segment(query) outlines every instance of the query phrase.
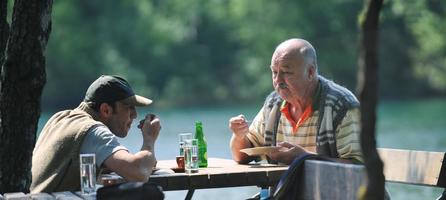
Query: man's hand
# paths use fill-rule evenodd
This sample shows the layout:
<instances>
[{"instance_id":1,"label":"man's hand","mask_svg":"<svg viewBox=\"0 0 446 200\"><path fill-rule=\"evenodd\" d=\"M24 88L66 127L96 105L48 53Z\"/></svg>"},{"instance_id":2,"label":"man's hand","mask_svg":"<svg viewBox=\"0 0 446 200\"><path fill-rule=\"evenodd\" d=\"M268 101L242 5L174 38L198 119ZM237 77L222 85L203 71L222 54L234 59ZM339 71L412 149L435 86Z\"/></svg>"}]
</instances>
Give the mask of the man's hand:
<instances>
[{"instance_id":1,"label":"man's hand","mask_svg":"<svg viewBox=\"0 0 446 200\"><path fill-rule=\"evenodd\" d=\"M241 114L237 116L230 118L229 123L229 127L232 131L236 139L241 139L245 137L248 133L249 131L248 127L249 127L244 115Z\"/></svg>"},{"instance_id":2,"label":"man's hand","mask_svg":"<svg viewBox=\"0 0 446 200\"><path fill-rule=\"evenodd\" d=\"M286 142L282 142L277 144L277 146L282 147L278 151L272 152L268 154L268 157L281 163L290 164L291 164L294 159L298 156L303 155L301 154L308 153L313 154L313 153L306 150L300 146L291 144Z\"/></svg>"},{"instance_id":3,"label":"man's hand","mask_svg":"<svg viewBox=\"0 0 446 200\"><path fill-rule=\"evenodd\" d=\"M155 142L158 137L160 129L161 129L160 120L156 115L152 114L147 114L143 120L142 119L137 127L141 129L143 137L143 148L148 146L150 151L153 151L153 147Z\"/></svg>"},{"instance_id":4,"label":"man's hand","mask_svg":"<svg viewBox=\"0 0 446 200\"><path fill-rule=\"evenodd\" d=\"M238 115L238 116L230 118L229 123L229 127L233 133L230 143L230 146L233 157L234 160L239 163L247 163L253 159L249 157L245 154L239 151L241 149L248 148L252 147L252 145L248 139L247 135L249 132L248 124L245 118L242 114Z\"/></svg>"}]
</instances>

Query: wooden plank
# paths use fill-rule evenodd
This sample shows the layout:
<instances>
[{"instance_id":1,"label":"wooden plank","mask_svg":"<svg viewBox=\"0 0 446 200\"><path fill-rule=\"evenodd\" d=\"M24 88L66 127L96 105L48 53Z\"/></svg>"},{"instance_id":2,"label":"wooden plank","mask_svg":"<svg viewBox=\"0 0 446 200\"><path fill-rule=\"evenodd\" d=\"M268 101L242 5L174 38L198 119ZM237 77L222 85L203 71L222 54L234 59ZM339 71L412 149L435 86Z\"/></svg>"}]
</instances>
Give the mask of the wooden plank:
<instances>
[{"instance_id":1,"label":"wooden plank","mask_svg":"<svg viewBox=\"0 0 446 200\"><path fill-rule=\"evenodd\" d=\"M66 191L62 192L55 192L51 194L58 200L82 200L82 198L78 196L71 192Z\"/></svg>"},{"instance_id":2,"label":"wooden plank","mask_svg":"<svg viewBox=\"0 0 446 200\"><path fill-rule=\"evenodd\" d=\"M187 176L170 176L166 178L167 180L167 184L166 191L171 190L184 190L188 188L189 188L189 177Z\"/></svg>"},{"instance_id":3,"label":"wooden plank","mask_svg":"<svg viewBox=\"0 0 446 200\"><path fill-rule=\"evenodd\" d=\"M378 150L380 156L384 163L384 173L387 181L412 184L434 186L438 186L439 180L443 180L444 180L444 176L440 179L440 170L445 167L443 165L445 153L441 152L416 151L408 150L394 149L380 148Z\"/></svg>"},{"instance_id":4,"label":"wooden plank","mask_svg":"<svg viewBox=\"0 0 446 200\"><path fill-rule=\"evenodd\" d=\"M55 200L55 197L47 193L35 193L33 194L28 194L29 197L33 200Z\"/></svg>"},{"instance_id":5,"label":"wooden plank","mask_svg":"<svg viewBox=\"0 0 446 200\"><path fill-rule=\"evenodd\" d=\"M153 183L162 187L164 191L165 189L167 192L168 184L167 180L166 178L158 177L150 177L149 180L150 183Z\"/></svg>"},{"instance_id":6,"label":"wooden plank","mask_svg":"<svg viewBox=\"0 0 446 200\"><path fill-rule=\"evenodd\" d=\"M210 176L209 182L209 186L210 188L225 187L244 186L246 185L246 173L236 173L232 174L215 174Z\"/></svg>"},{"instance_id":7,"label":"wooden plank","mask_svg":"<svg viewBox=\"0 0 446 200\"><path fill-rule=\"evenodd\" d=\"M268 186L269 186L268 181L267 172L263 171L259 172L253 172L247 173L247 183L250 185L255 185L263 187Z\"/></svg>"},{"instance_id":8,"label":"wooden plank","mask_svg":"<svg viewBox=\"0 0 446 200\"><path fill-rule=\"evenodd\" d=\"M209 175L207 174L203 174L201 175L190 175L189 180L189 189L195 189L208 188L209 186Z\"/></svg>"},{"instance_id":9,"label":"wooden plank","mask_svg":"<svg viewBox=\"0 0 446 200\"><path fill-rule=\"evenodd\" d=\"M27 196L27 195L22 192L16 192L12 193L5 193L4 196L5 200L27 200L31 198Z\"/></svg>"},{"instance_id":10,"label":"wooden plank","mask_svg":"<svg viewBox=\"0 0 446 200\"><path fill-rule=\"evenodd\" d=\"M301 195L298 199L320 199L343 200L356 200L357 189L363 184L366 184L366 175L364 166L360 165L347 164L310 160L305 161L304 170L301 187L302 191L298 193Z\"/></svg>"},{"instance_id":11,"label":"wooden plank","mask_svg":"<svg viewBox=\"0 0 446 200\"><path fill-rule=\"evenodd\" d=\"M210 181L210 185L214 186L219 185L222 187L251 186L259 186L263 187L268 186L275 185L279 179L279 177L271 177L274 176L279 176L288 169L288 166L283 166L277 167L276 165L250 164L246 164L244 165L238 164L231 160L220 160L221 169L210 169L209 173Z\"/></svg>"}]
</instances>

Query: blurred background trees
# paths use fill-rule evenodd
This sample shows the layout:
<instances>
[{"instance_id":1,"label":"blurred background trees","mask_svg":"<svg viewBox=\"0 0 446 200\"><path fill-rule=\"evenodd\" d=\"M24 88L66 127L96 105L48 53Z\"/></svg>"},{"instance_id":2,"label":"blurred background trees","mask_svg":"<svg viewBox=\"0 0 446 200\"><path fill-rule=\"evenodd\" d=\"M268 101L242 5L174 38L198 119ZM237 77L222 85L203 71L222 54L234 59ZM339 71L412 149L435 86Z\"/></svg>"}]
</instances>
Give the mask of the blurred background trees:
<instances>
[{"instance_id":1,"label":"blurred background trees","mask_svg":"<svg viewBox=\"0 0 446 200\"><path fill-rule=\"evenodd\" d=\"M317 48L320 73L353 90L356 86L358 39L358 14L364 2L355 0L303 1L282 0L274 1L262 0L250 1L228 0L157 0L121 1L115 0L104 2L84 0L73 1L59 0L54 2L53 13L53 30L47 53L47 81L43 98L43 109L49 110L74 107L81 101L88 85L101 74L118 74L128 78L137 92L155 99L157 106L177 106L231 104L247 104L254 101L261 102L266 94L272 90L269 65L272 52L278 43L293 36L308 39ZM380 84L379 93L382 98L412 98L446 94L446 8L446 2L441 0L394 0L385 2L382 10L380 46Z\"/></svg>"}]
</instances>

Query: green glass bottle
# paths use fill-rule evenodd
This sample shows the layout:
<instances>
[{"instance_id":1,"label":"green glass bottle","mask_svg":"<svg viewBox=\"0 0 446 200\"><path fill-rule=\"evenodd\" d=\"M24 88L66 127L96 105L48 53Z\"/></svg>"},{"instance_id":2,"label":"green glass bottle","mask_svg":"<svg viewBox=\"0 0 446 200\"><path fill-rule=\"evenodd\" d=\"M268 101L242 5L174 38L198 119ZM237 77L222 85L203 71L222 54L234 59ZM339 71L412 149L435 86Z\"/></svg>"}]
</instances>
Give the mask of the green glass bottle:
<instances>
[{"instance_id":1,"label":"green glass bottle","mask_svg":"<svg viewBox=\"0 0 446 200\"><path fill-rule=\"evenodd\" d=\"M202 122L200 121L196 121L195 126L196 130L195 135L195 137L198 141L198 153L199 163L199 167L206 167L208 166L207 155L207 143L203 133Z\"/></svg>"}]
</instances>

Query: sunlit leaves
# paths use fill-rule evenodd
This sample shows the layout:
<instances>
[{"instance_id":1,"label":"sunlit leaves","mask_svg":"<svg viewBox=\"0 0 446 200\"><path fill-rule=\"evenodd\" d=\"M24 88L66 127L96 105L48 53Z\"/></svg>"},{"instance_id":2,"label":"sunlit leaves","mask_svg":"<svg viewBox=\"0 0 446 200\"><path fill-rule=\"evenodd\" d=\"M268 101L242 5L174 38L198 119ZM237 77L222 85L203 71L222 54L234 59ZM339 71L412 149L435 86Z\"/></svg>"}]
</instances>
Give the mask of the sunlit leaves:
<instances>
[{"instance_id":1,"label":"sunlit leaves","mask_svg":"<svg viewBox=\"0 0 446 200\"><path fill-rule=\"evenodd\" d=\"M272 52L281 41L294 37L300 37L309 40L317 49L320 73L351 89L355 88L357 63L357 16L363 2L357 0L303 1L287 0L139 0L110 0L106 2L86 0L59 0L54 2L53 15L53 29L47 52L47 61L48 83L45 89L44 101L53 106L76 104L82 99L88 83L103 73L121 74L129 79L137 91L166 104L172 105L234 103L260 101L272 90L269 66ZM395 0L386 2L383 13L381 32L382 65L383 70L381 92L392 95L395 91L408 94L412 90L417 90L427 83L438 90L444 89L445 27L445 3L440 0L421 1L417 0ZM402 83L411 80L411 86L403 90L398 84L394 84L395 80Z\"/></svg>"},{"instance_id":2,"label":"sunlit leaves","mask_svg":"<svg viewBox=\"0 0 446 200\"><path fill-rule=\"evenodd\" d=\"M441 90L446 91L446 23L444 23L446 19L446 2L434 0L424 1L419 1L415 0L407 1L397 0L393 5L395 11L403 16L415 39L417 44L416 48L410 50L411 59L413 60L415 72L417 76L428 80L432 87Z\"/></svg>"}]
</instances>

